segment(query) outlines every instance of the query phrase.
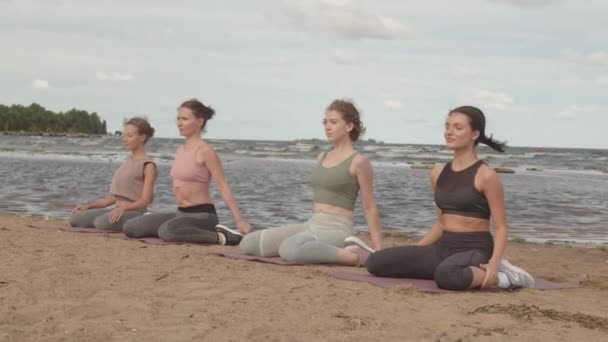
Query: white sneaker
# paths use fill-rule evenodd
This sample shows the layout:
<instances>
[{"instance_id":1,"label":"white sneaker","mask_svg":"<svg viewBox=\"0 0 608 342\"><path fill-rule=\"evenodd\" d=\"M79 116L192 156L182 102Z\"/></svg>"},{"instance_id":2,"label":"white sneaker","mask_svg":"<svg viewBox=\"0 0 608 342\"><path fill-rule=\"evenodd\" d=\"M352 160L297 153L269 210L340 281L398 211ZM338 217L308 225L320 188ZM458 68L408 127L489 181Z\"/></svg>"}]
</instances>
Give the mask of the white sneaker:
<instances>
[{"instance_id":1,"label":"white sneaker","mask_svg":"<svg viewBox=\"0 0 608 342\"><path fill-rule=\"evenodd\" d=\"M354 236L350 236L346 238L345 238L344 242L345 246L356 245L360 247L370 253L374 253L376 251L370 247L366 244L360 239Z\"/></svg>"},{"instance_id":2,"label":"white sneaker","mask_svg":"<svg viewBox=\"0 0 608 342\"><path fill-rule=\"evenodd\" d=\"M504 273L507 277L511 285L511 288L535 288L535 281L532 275L524 270L518 267L514 266L505 259L501 259L498 271Z\"/></svg>"}]
</instances>

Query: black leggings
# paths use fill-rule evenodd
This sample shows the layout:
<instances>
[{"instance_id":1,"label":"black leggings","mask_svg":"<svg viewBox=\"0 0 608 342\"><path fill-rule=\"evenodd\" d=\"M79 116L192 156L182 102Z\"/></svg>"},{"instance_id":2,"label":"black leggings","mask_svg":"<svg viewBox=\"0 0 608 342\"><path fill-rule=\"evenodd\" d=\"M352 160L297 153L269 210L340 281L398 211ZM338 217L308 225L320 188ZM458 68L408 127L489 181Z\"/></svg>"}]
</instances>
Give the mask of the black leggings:
<instances>
[{"instance_id":1,"label":"black leggings","mask_svg":"<svg viewBox=\"0 0 608 342\"><path fill-rule=\"evenodd\" d=\"M492 235L488 232L460 233L444 232L440 240L429 246L406 246L383 249L370 255L366 263L367 270L372 274L381 277L428 279L433 279L440 288L450 290L464 290L470 288L473 278L473 274L470 266L478 267L488 262L492 255L494 246Z\"/></svg>"}]
</instances>

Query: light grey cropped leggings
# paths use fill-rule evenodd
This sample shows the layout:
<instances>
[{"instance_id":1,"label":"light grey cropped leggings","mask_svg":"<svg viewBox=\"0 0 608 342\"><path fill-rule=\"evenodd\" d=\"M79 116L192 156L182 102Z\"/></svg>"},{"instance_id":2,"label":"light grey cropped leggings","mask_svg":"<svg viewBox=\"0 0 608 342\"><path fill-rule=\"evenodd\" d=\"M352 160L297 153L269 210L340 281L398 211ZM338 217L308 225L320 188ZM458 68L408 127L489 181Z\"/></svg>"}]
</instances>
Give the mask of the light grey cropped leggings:
<instances>
[{"instance_id":1,"label":"light grey cropped leggings","mask_svg":"<svg viewBox=\"0 0 608 342\"><path fill-rule=\"evenodd\" d=\"M126 236L131 238L158 237L165 241L176 242L186 242L208 244L214 244L218 243L218 235L214 229L218 222L217 214L205 212L185 212L179 211L171 213L154 213L140 216L128 221L123 228L123 232Z\"/></svg>"},{"instance_id":2,"label":"light grey cropped leggings","mask_svg":"<svg viewBox=\"0 0 608 342\"><path fill-rule=\"evenodd\" d=\"M114 223L109 223L109 214L115 208L97 208L95 209L91 209L80 211L70 216L69 222L72 227L89 228L94 228L106 230L122 231L124 223L131 219L143 215L146 211L145 209L125 211L119 220Z\"/></svg>"},{"instance_id":3,"label":"light grey cropped leggings","mask_svg":"<svg viewBox=\"0 0 608 342\"><path fill-rule=\"evenodd\" d=\"M336 263L339 249L343 247L345 238L352 235L353 223L351 219L339 215L324 213L315 213L307 222L300 224L287 225L283 227L260 230L245 236L238 247L246 254L267 257L279 256L283 259L292 262L313 264L318 263Z\"/></svg>"}]
</instances>

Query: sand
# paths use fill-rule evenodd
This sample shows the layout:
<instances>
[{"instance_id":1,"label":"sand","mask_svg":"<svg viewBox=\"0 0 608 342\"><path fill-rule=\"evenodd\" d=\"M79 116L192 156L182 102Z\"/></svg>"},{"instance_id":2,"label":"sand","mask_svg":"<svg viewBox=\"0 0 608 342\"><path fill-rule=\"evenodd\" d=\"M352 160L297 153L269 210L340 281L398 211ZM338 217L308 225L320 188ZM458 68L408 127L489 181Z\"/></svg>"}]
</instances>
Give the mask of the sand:
<instances>
[{"instance_id":1,"label":"sand","mask_svg":"<svg viewBox=\"0 0 608 342\"><path fill-rule=\"evenodd\" d=\"M527 290L512 292L427 294L408 287L384 289L367 284L337 280L327 276L325 271L339 269L365 272L361 269L321 266L279 266L222 258L209 253L235 248L216 246L154 246L135 241L113 239L100 235L38 230L27 227L35 218L0 215L0 341L337 341L503 341L507 340L608 341L608 248L602 247L588 248L525 243L510 243L506 255L512 263L522 266L534 274L557 281L582 282L583 289L549 291ZM413 243L412 239L402 234L390 234L385 241L387 246Z\"/></svg>"}]
</instances>

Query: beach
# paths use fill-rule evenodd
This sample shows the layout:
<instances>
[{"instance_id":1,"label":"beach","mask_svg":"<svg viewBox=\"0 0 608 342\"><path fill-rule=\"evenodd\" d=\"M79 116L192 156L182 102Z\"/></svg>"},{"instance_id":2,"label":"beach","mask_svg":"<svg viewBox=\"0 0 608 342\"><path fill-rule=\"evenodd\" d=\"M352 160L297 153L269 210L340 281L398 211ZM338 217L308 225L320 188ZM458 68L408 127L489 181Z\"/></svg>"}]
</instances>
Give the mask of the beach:
<instances>
[{"instance_id":1,"label":"beach","mask_svg":"<svg viewBox=\"0 0 608 342\"><path fill-rule=\"evenodd\" d=\"M223 258L210 253L237 249L233 247L178 245L162 246L148 245L138 241L119 240L102 235L40 230L27 226L42 219L13 215L1 215L0 223L0 341L370 341L503 341L508 340L605 341L608 334L608 251L606 246L581 247L517 242L509 243L505 256L513 263L525 268L534 275L561 282L581 282L579 289L545 291L537 290L491 293L474 292L429 294L407 286L385 289L365 283L334 279L326 274L333 270L365 272L362 268L319 266L281 266ZM384 246L413 243L415 237L402 233L388 233ZM360 237L369 242L368 234L360 233ZM64 223L45 219L44 223Z\"/></svg>"}]
</instances>

